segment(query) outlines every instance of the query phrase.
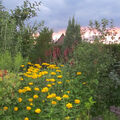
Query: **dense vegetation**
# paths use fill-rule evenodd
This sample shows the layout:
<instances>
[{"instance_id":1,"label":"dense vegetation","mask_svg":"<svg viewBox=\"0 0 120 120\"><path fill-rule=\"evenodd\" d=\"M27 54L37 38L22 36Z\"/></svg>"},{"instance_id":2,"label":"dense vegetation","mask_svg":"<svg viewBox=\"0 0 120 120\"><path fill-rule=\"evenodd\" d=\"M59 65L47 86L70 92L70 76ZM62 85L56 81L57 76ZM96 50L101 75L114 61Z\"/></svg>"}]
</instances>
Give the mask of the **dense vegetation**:
<instances>
[{"instance_id":1,"label":"dense vegetation","mask_svg":"<svg viewBox=\"0 0 120 120\"><path fill-rule=\"evenodd\" d=\"M68 21L68 25L65 36L63 46L58 46L61 53L59 57L54 62L52 58L53 54L49 56L46 55L46 52L50 50L52 51L54 47L56 47L52 40L52 35L53 31L47 27L44 26L43 22L37 24L35 23L32 27L28 22L31 18L36 16L41 4L36 2L33 4L26 0L22 6L18 6L15 10L11 10L10 12L6 11L0 2L0 67L0 120L68 120L87 120L98 119L99 116L104 120L119 120L119 116L117 116L119 109L111 113L111 108L120 107L120 93L119 95L120 87L120 44L108 44L108 45L101 43L105 38L106 34L110 34L107 30L107 26L112 27L112 25L107 19L102 19L101 22L96 21L94 22L90 21L90 29L95 28L101 33L100 36L95 37L93 43L85 42L82 38L80 32L80 25L76 23L74 17ZM34 37L33 34L37 33L41 34L37 37Z\"/></svg>"}]
</instances>

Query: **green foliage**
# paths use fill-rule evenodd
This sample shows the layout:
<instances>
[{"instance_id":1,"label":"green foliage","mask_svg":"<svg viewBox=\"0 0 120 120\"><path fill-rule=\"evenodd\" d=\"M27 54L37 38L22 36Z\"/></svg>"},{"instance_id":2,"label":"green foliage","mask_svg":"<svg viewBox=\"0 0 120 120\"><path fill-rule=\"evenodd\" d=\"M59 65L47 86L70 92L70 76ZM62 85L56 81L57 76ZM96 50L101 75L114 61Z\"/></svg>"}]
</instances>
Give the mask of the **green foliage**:
<instances>
[{"instance_id":1,"label":"green foliage","mask_svg":"<svg viewBox=\"0 0 120 120\"><path fill-rule=\"evenodd\" d=\"M1 58L0 56L0 69L5 70L7 70L15 72L19 72L20 68L20 65L25 64L27 64L28 60L28 58L23 58L20 52L18 53L13 57L10 53L9 51L5 51L5 52L0 54Z\"/></svg>"},{"instance_id":2,"label":"green foliage","mask_svg":"<svg viewBox=\"0 0 120 120\"><path fill-rule=\"evenodd\" d=\"M110 91L111 86L114 87L113 80L110 81L109 76L109 70L111 66L112 65L113 65L115 61L112 56L112 55L109 51L109 50L105 48L103 44L97 43L92 44L84 42L80 44L79 44L76 48L74 52L73 60L74 62L73 66L70 67L69 71L71 71L71 77L73 76L72 72L75 71L81 71L84 75L84 82L88 82L87 83L89 86L89 91L91 91L91 95L92 95L96 102L94 106L97 106L95 111L94 108L93 106L92 109L94 112L93 114L97 113L97 111L100 115L100 110L102 113L102 109L107 106L110 105L108 101L109 98L110 100L110 93L112 92L113 95L114 91Z\"/></svg>"},{"instance_id":3,"label":"green foliage","mask_svg":"<svg viewBox=\"0 0 120 120\"><path fill-rule=\"evenodd\" d=\"M17 93L16 95L15 90L18 89L16 88L20 86L20 82L19 79L20 79L19 75L17 75L13 73L8 72L6 76L5 75L3 81L0 76L0 105L1 107L6 106L10 105L9 106L13 103L13 100L15 103L14 99L16 99L17 95L16 97ZM3 110L3 113L0 113L0 117L4 112Z\"/></svg>"},{"instance_id":4,"label":"green foliage","mask_svg":"<svg viewBox=\"0 0 120 120\"><path fill-rule=\"evenodd\" d=\"M36 37L36 42L34 46L34 48L32 52L32 56L31 57L32 61L34 61L34 62L38 60L39 59L41 59L43 61L47 61L47 59L48 59L46 55L45 56L46 53L52 45L51 43L52 39L52 35L53 31L48 29L49 28L44 28L40 33L40 35L37 39Z\"/></svg>"},{"instance_id":5,"label":"green foliage","mask_svg":"<svg viewBox=\"0 0 120 120\"><path fill-rule=\"evenodd\" d=\"M38 23L40 24L34 23L32 26L28 24L27 26L26 23L27 25L26 21L33 17L37 15L37 11L35 11L39 8L40 4L40 1L39 3L35 2L33 4L26 0L22 6L18 6L13 10L10 11L12 12L2 11L1 9L0 14L0 50L3 54L7 49L11 54L12 56L16 55L19 52L21 52L22 56L25 57L29 57L33 48L34 44L34 40L33 33L34 33L41 30L43 23L44 22Z\"/></svg>"},{"instance_id":6,"label":"green foliage","mask_svg":"<svg viewBox=\"0 0 120 120\"><path fill-rule=\"evenodd\" d=\"M12 70L12 65L13 63L12 58L10 52L6 51L2 54L0 54L1 58L0 56L0 69L7 70Z\"/></svg>"},{"instance_id":7,"label":"green foliage","mask_svg":"<svg viewBox=\"0 0 120 120\"><path fill-rule=\"evenodd\" d=\"M71 48L74 43L75 45L75 42L81 42L80 28L80 25L75 23L75 20L73 16L72 20L70 20L69 19L68 24L65 37L64 40L64 44L63 45L64 49L68 47L69 48Z\"/></svg>"},{"instance_id":8,"label":"green foliage","mask_svg":"<svg viewBox=\"0 0 120 120\"><path fill-rule=\"evenodd\" d=\"M11 16L14 20L15 18L16 24L20 27L22 27L23 26L25 21L31 18L36 16L37 14L37 10L39 10L39 5L40 7L41 2L37 2L39 3L35 2L33 4L31 3L27 0L25 0L23 5L21 6L16 6L18 7L14 10L11 10Z\"/></svg>"},{"instance_id":9,"label":"green foliage","mask_svg":"<svg viewBox=\"0 0 120 120\"><path fill-rule=\"evenodd\" d=\"M20 65L24 64L23 63L23 58L21 54L22 53L17 53L15 57L14 58L14 67L13 67L16 73L17 72L18 72L20 68Z\"/></svg>"},{"instance_id":10,"label":"green foliage","mask_svg":"<svg viewBox=\"0 0 120 120\"><path fill-rule=\"evenodd\" d=\"M105 39L106 36L111 34L111 32L107 30L110 30L107 28L113 28L113 20L108 20L104 18L102 19L100 20L102 21L95 20L94 22L90 20L89 23L89 28L90 30L95 29L99 32L99 36L95 36L95 42L104 42L106 38Z\"/></svg>"}]
</instances>

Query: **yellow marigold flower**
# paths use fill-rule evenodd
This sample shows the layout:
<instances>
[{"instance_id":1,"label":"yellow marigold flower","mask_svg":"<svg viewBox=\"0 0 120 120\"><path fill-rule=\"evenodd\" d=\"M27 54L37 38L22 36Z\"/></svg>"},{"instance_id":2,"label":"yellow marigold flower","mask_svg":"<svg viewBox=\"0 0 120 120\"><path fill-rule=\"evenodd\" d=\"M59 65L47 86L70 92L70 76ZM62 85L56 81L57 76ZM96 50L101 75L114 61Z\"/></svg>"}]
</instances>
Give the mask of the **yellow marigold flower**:
<instances>
[{"instance_id":1,"label":"yellow marigold flower","mask_svg":"<svg viewBox=\"0 0 120 120\"><path fill-rule=\"evenodd\" d=\"M69 96L65 94L64 93L63 98L69 98Z\"/></svg>"},{"instance_id":2,"label":"yellow marigold flower","mask_svg":"<svg viewBox=\"0 0 120 120\"><path fill-rule=\"evenodd\" d=\"M68 109L72 108L72 104L71 103L67 103L66 106Z\"/></svg>"},{"instance_id":3,"label":"yellow marigold flower","mask_svg":"<svg viewBox=\"0 0 120 120\"><path fill-rule=\"evenodd\" d=\"M51 95L51 94L47 96L48 99L53 97Z\"/></svg>"},{"instance_id":4,"label":"yellow marigold flower","mask_svg":"<svg viewBox=\"0 0 120 120\"><path fill-rule=\"evenodd\" d=\"M51 72L51 75L56 75L56 73L55 72Z\"/></svg>"},{"instance_id":5,"label":"yellow marigold flower","mask_svg":"<svg viewBox=\"0 0 120 120\"><path fill-rule=\"evenodd\" d=\"M24 120L29 120L29 118L27 117L25 117Z\"/></svg>"},{"instance_id":6,"label":"yellow marigold flower","mask_svg":"<svg viewBox=\"0 0 120 120\"><path fill-rule=\"evenodd\" d=\"M22 102L22 98L18 98L18 102Z\"/></svg>"},{"instance_id":7,"label":"yellow marigold flower","mask_svg":"<svg viewBox=\"0 0 120 120\"><path fill-rule=\"evenodd\" d=\"M55 101L50 102L55 105L56 104L58 103Z\"/></svg>"},{"instance_id":8,"label":"yellow marigold flower","mask_svg":"<svg viewBox=\"0 0 120 120\"><path fill-rule=\"evenodd\" d=\"M58 76L56 77L58 78L62 78L64 76L60 75Z\"/></svg>"},{"instance_id":9,"label":"yellow marigold flower","mask_svg":"<svg viewBox=\"0 0 120 120\"><path fill-rule=\"evenodd\" d=\"M62 84L62 82L60 81L56 82L59 84Z\"/></svg>"},{"instance_id":10,"label":"yellow marigold flower","mask_svg":"<svg viewBox=\"0 0 120 120\"><path fill-rule=\"evenodd\" d=\"M21 82L23 79L24 78L20 78Z\"/></svg>"},{"instance_id":11,"label":"yellow marigold flower","mask_svg":"<svg viewBox=\"0 0 120 120\"><path fill-rule=\"evenodd\" d=\"M41 109L37 108L35 111L35 113L40 113L41 111Z\"/></svg>"},{"instance_id":12,"label":"yellow marigold flower","mask_svg":"<svg viewBox=\"0 0 120 120\"><path fill-rule=\"evenodd\" d=\"M56 70L56 72L61 72L61 70Z\"/></svg>"},{"instance_id":13,"label":"yellow marigold flower","mask_svg":"<svg viewBox=\"0 0 120 120\"><path fill-rule=\"evenodd\" d=\"M62 67L64 67L64 65L59 65Z\"/></svg>"},{"instance_id":14,"label":"yellow marigold flower","mask_svg":"<svg viewBox=\"0 0 120 120\"><path fill-rule=\"evenodd\" d=\"M24 67L24 65L21 65L21 67Z\"/></svg>"},{"instance_id":15,"label":"yellow marigold flower","mask_svg":"<svg viewBox=\"0 0 120 120\"><path fill-rule=\"evenodd\" d=\"M51 79L46 79L47 82L51 81L49 80Z\"/></svg>"},{"instance_id":16,"label":"yellow marigold flower","mask_svg":"<svg viewBox=\"0 0 120 120\"><path fill-rule=\"evenodd\" d=\"M29 85L33 85L33 82L29 82Z\"/></svg>"},{"instance_id":17,"label":"yellow marigold flower","mask_svg":"<svg viewBox=\"0 0 120 120\"><path fill-rule=\"evenodd\" d=\"M2 108L5 110L8 110L8 107L6 106Z\"/></svg>"},{"instance_id":18,"label":"yellow marigold flower","mask_svg":"<svg viewBox=\"0 0 120 120\"><path fill-rule=\"evenodd\" d=\"M37 87L34 88L35 91L39 91L39 88Z\"/></svg>"},{"instance_id":19,"label":"yellow marigold flower","mask_svg":"<svg viewBox=\"0 0 120 120\"><path fill-rule=\"evenodd\" d=\"M68 115L66 118L65 116L65 120L69 120L70 118Z\"/></svg>"},{"instance_id":20,"label":"yellow marigold flower","mask_svg":"<svg viewBox=\"0 0 120 120\"><path fill-rule=\"evenodd\" d=\"M33 103L30 103L31 106L33 106Z\"/></svg>"},{"instance_id":21,"label":"yellow marigold flower","mask_svg":"<svg viewBox=\"0 0 120 120\"><path fill-rule=\"evenodd\" d=\"M31 98L29 98L28 101L31 102L34 100Z\"/></svg>"},{"instance_id":22,"label":"yellow marigold flower","mask_svg":"<svg viewBox=\"0 0 120 120\"><path fill-rule=\"evenodd\" d=\"M48 90L48 87L44 87L41 91L42 92L48 92L49 88Z\"/></svg>"},{"instance_id":23,"label":"yellow marigold flower","mask_svg":"<svg viewBox=\"0 0 120 120\"><path fill-rule=\"evenodd\" d=\"M52 85L55 85L55 83L52 83Z\"/></svg>"},{"instance_id":24,"label":"yellow marigold flower","mask_svg":"<svg viewBox=\"0 0 120 120\"><path fill-rule=\"evenodd\" d=\"M46 63L42 63L42 65L46 65L46 66L50 64Z\"/></svg>"},{"instance_id":25,"label":"yellow marigold flower","mask_svg":"<svg viewBox=\"0 0 120 120\"><path fill-rule=\"evenodd\" d=\"M53 78L49 80L52 82L55 82L55 79Z\"/></svg>"},{"instance_id":26,"label":"yellow marigold flower","mask_svg":"<svg viewBox=\"0 0 120 120\"><path fill-rule=\"evenodd\" d=\"M88 83L84 82L82 84L84 85Z\"/></svg>"},{"instance_id":27,"label":"yellow marigold flower","mask_svg":"<svg viewBox=\"0 0 120 120\"><path fill-rule=\"evenodd\" d=\"M56 94L54 93L51 94L52 97L56 97Z\"/></svg>"},{"instance_id":28,"label":"yellow marigold flower","mask_svg":"<svg viewBox=\"0 0 120 120\"><path fill-rule=\"evenodd\" d=\"M68 95L70 92L71 91L67 91Z\"/></svg>"},{"instance_id":29,"label":"yellow marigold flower","mask_svg":"<svg viewBox=\"0 0 120 120\"><path fill-rule=\"evenodd\" d=\"M23 93L23 90L21 89L18 90L19 93Z\"/></svg>"},{"instance_id":30,"label":"yellow marigold flower","mask_svg":"<svg viewBox=\"0 0 120 120\"><path fill-rule=\"evenodd\" d=\"M77 72L77 75L81 75L82 73L81 72Z\"/></svg>"},{"instance_id":31,"label":"yellow marigold flower","mask_svg":"<svg viewBox=\"0 0 120 120\"><path fill-rule=\"evenodd\" d=\"M60 67L55 67L55 69L60 69Z\"/></svg>"},{"instance_id":32,"label":"yellow marigold flower","mask_svg":"<svg viewBox=\"0 0 120 120\"><path fill-rule=\"evenodd\" d=\"M38 98L38 95L34 95L33 98L36 99Z\"/></svg>"},{"instance_id":33,"label":"yellow marigold flower","mask_svg":"<svg viewBox=\"0 0 120 120\"><path fill-rule=\"evenodd\" d=\"M28 111L32 109L30 108L32 107L28 106L26 108Z\"/></svg>"},{"instance_id":34,"label":"yellow marigold flower","mask_svg":"<svg viewBox=\"0 0 120 120\"><path fill-rule=\"evenodd\" d=\"M23 88L25 89L23 90L27 91L31 91L31 88L28 86L27 86Z\"/></svg>"},{"instance_id":35,"label":"yellow marigold flower","mask_svg":"<svg viewBox=\"0 0 120 120\"><path fill-rule=\"evenodd\" d=\"M77 105L78 103L79 105L80 101L79 99L75 99L74 101Z\"/></svg>"},{"instance_id":36,"label":"yellow marigold flower","mask_svg":"<svg viewBox=\"0 0 120 120\"><path fill-rule=\"evenodd\" d=\"M47 84L47 87L51 87L52 85L51 84Z\"/></svg>"},{"instance_id":37,"label":"yellow marigold flower","mask_svg":"<svg viewBox=\"0 0 120 120\"><path fill-rule=\"evenodd\" d=\"M60 96L56 96L56 98L59 102L62 98Z\"/></svg>"},{"instance_id":38,"label":"yellow marigold flower","mask_svg":"<svg viewBox=\"0 0 120 120\"><path fill-rule=\"evenodd\" d=\"M29 62L27 64L31 65L33 63Z\"/></svg>"},{"instance_id":39,"label":"yellow marigold flower","mask_svg":"<svg viewBox=\"0 0 120 120\"><path fill-rule=\"evenodd\" d=\"M46 75L49 73L47 71L43 71L45 76Z\"/></svg>"},{"instance_id":40,"label":"yellow marigold flower","mask_svg":"<svg viewBox=\"0 0 120 120\"><path fill-rule=\"evenodd\" d=\"M18 107L14 107L14 111L18 111Z\"/></svg>"},{"instance_id":41,"label":"yellow marigold flower","mask_svg":"<svg viewBox=\"0 0 120 120\"><path fill-rule=\"evenodd\" d=\"M70 82L70 80L66 80L66 82Z\"/></svg>"}]
</instances>

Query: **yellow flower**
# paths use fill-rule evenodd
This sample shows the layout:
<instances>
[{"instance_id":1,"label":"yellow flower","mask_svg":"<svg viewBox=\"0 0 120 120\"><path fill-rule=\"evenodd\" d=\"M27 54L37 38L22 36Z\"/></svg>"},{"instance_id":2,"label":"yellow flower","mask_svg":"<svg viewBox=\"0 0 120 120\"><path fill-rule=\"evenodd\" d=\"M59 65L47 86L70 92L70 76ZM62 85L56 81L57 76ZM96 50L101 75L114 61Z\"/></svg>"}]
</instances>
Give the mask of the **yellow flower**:
<instances>
[{"instance_id":1,"label":"yellow flower","mask_svg":"<svg viewBox=\"0 0 120 120\"><path fill-rule=\"evenodd\" d=\"M29 98L28 101L31 102L34 100L31 98Z\"/></svg>"},{"instance_id":2,"label":"yellow flower","mask_svg":"<svg viewBox=\"0 0 120 120\"><path fill-rule=\"evenodd\" d=\"M56 101L52 101L51 103L55 105L56 103L57 105Z\"/></svg>"},{"instance_id":3,"label":"yellow flower","mask_svg":"<svg viewBox=\"0 0 120 120\"><path fill-rule=\"evenodd\" d=\"M41 111L41 109L37 108L35 111L35 113L40 113Z\"/></svg>"},{"instance_id":4,"label":"yellow flower","mask_svg":"<svg viewBox=\"0 0 120 120\"><path fill-rule=\"evenodd\" d=\"M27 117L25 117L24 120L29 120L29 118Z\"/></svg>"},{"instance_id":5,"label":"yellow flower","mask_svg":"<svg viewBox=\"0 0 120 120\"><path fill-rule=\"evenodd\" d=\"M38 95L34 95L33 98L36 99L38 98Z\"/></svg>"},{"instance_id":6,"label":"yellow flower","mask_svg":"<svg viewBox=\"0 0 120 120\"><path fill-rule=\"evenodd\" d=\"M72 104L71 103L67 103L66 106L68 109L72 108Z\"/></svg>"},{"instance_id":7,"label":"yellow flower","mask_svg":"<svg viewBox=\"0 0 120 120\"><path fill-rule=\"evenodd\" d=\"M57 78L62 78L63 76L62 75L58 75Z\"/></svg>"},{"instance_id":8,"label":"yellow flower","mask_svg":"<svg viewBox=\"0 0 120 120\"><path fill-rule=\"evenodd\" d=\"M84 85L88 83L84 82L82 84Z\"/></svg>"},{"instance_id":9,"label":"yellow flower","mask_svg":"<svg viewBox=\"0 0 120 120\"><path fill-rule=\"evenodd\" d=\"M28 106L26 108L28 111L32 109L30 108L32 107Z\"/></svg>"},{"instance_id":10,"label":"yellow flower","mask_svg":"<svg viewBox=\"0 0 120 120\"><path fill-rule=\"evenodd\" d=\"M56 73L55 72L51 72L51 75L56 75Z\"/></svg>"},{"instance_id":11,"label":"yellow flower","mask_svg":"<svg viewBox=\"0 0 120 120\"><path fill-rule=\"evenodd\" d=\"M65 94L64 93L63 98L69 98L69 96Z\"/></svg>"},{"instance_id":12,"label":"yellow flower","mask_svg":"<svg viewBox=\"0 0 120 120\"><path fill-rule=\"evenodd\" d=\"M70 118L68 115L66 118L65 116L65 120L69 120Z\"/></svg>"},{"instance_id":13,"label":"yellow flower","mask_svg":"<svg viewBox=\"0 0 120 120\"><path fill-rule=\"evenodd\" d=\"M64 65L59 65L62 67L64 67Z\"/></svg>"},{"instance_id":14,"label":"yellow flower","mask_svg":"<svg viewBox=\"0 0 120 120\"><path fill-rule=\"evenodd\" d=\"M70 80L66 80L66 82L70 82Z\"/></svg>"},{"instance_id":15,"label":"yellow flower","mask_svg":"<svg viewBox=\"0 0 120 120\"><path fill-rule=\"evenodd\" d=\"M52 85L55 85L55 83L52 83Z\"/></svg>"},{"instance_id":16,"label":"yellow flower","mask_svg":"<svg viewBox=\"0 0 120 120\"><path fill-rule=\"evenodd\" d=\"M18 98L18 102L22 102L22 98Z\"/></svg>"},{"instance_id":17,"label":"yellow flower","mask_svg":"<svg viewBox=\"0 0 120 120\"><path fill-rule=\"evenodd\" d=\"M6 106L2 108L5 110L8 110L8 107Z\"/></svg>"},{"instance_id":18,"label":"yellow flower","mask_svg":"<svg viewBox=\"0 0 120 120\"><path fill-rule=\"evenodd\" d=\"M29 85L33 85L33 82L30 82Z\"/></svg>"},{"instance_id":19,"label":"yellow flower","mask_svg":"<svg viewBox=\"0 0 120 120\"><path fill-rule=\"evenodd\" d=\"M53 78L49 80L52 82L55 82L55 79Z\"/></svg>"},{"instance_id":20,"label":"yellow flower","mask_svg":"<svg viewBox=\"0 0 120 120\"><path fill-rule=\"evenodd\" d=\"M39 88L37 87L34 88L35 91L39 91Z\"/></svg>"},{"instance_id":21,"label":"yellow flower","mask_svg":"<svg viewBox=\"0 0 120 120\"><path fill-rule=\"evenodd\" d=\"M18 90L19 93L23 93L23 90L21 89Z\"/></svg>"},{"instance_id":22,"label":"yellow flower","mask_svg":"<svg viewBox=\"0 0 120 120\"><path fill-rule=\"evenodd\" d=\"M49 99L49 98L53 98L56 97L56 94L54 93L50 94L46 97Z\"/></svg>"},{"instance_id":23,"label":"yellow flower","mask_svg":"<svg viewBox=\"0 0 120 120\"><path fill-rule=\"evenodd\" d=\"M71 91L67 91L68 95L70 92Z\"/></svg>"},{"instance_id":24,"label":"yellow flower","mask_svg":"<svg viewBox=\"0 0 120 120\"><path fill-rule=\"evenodd\" d=\"M33 104L34 103L30 103L31 107Z\"/></svg>"},{"instance_id":25,"label":"yellow flower","mask_svg":"<svg viewBox=\"0 0 120 120\"><path fill-rule=\"evenodd\" d=\"M77 75L81 75L82 73L81 72L77 72Z\"/></svg>"},{"instance_id":26,"label":"yellow flower","mask_svg":"<svg viewBox=\"0 0 120 120\"><path fill-rule=\"evenodd\" d=\"M49 80L51 79L46 79L47 82L51 81Z\"/></svg>"},{"instance_id":27,"label":"yellow flower","mask_svg":"<svg viewBox=\"0 0 120 120\"><path fill-rule=\"evenodd\" d=\"M62 82L60 81L56 82L59 84L62 84Z\"/></svg>"},{"instance_id":28,"label":"yellow flower","mask_svg":"<svg viewBox=\"0 0 120 120\"><path fill-rule=\"evenodd\" d=\"M44 87L41 91L42 92L48 92L48 87Z\"/></svg>"},{"instance_id":29,"label":"yellow flower","mask_svg":"<svg viewBox=\"0 0 120 120\"><path fill-rule=\"evenodd\" d=\"M24 67L24 65L21 65L21 67Z\"/></svg>"},{"instance_id":30,"label":"yellow flower","mask_svg":"<svg viewBox=\"0 0 120 120\"><path fill-rule=\"evenodd\" d=\"M52 85L51 84L47 84L47 87L51 87Z\"/></svg>"},{"instance_id":31,"label":"yellow flower","mask_svg":"<svg viewBox=\"0 0 120 120\"><path fill-rule=\"evenodd\" d=\"M18 111L18 107L14 107L14 111Z\"/></svg>"},{"instance_id":32,"label":"yellow flower","mask_svg":"<svg viewBox=\"0 0 120 120\"><path fill-rule=\"evenodd\" d=\"M56 70L56 72L61 72L61 70Z\"/></svg>"},{"instance_id":33,"label":"yellow flower","mask_svg":"<svg viewBox=\"0 0 120 120\"><path fill-rule=\"evenodd\" d=\"M56 98L59 102L62 98L60 96L56 96Z\"/></svg>"},{"instance_id":34,"label":"yellow flower","mask_svg":"<svg viewBox=\"0 0 120 120\"><path fill-rule=\"evenodd\" d=\"M20 78L21 82L23 79L24 78Z\"/></svg>"},{"instance_id":35,"label":"yellow flower","mask_svg":"<svg viewBox=\"0 0 120 120\"><path fill-rule=\"evenodd\" d=\"M75 99L74 101L77 105L78 103L79 105L80 101L79 99Z\"/></svg>"},{"instance_id":36,"label":"yellow flower","mask_svg":"<svg viewBox=\"0 0 120 120\"><path fill-rule=\"evenodd\" d=\"M29 62L27 64L31 65L33 63Z\"/></svg>"}]
</instances>

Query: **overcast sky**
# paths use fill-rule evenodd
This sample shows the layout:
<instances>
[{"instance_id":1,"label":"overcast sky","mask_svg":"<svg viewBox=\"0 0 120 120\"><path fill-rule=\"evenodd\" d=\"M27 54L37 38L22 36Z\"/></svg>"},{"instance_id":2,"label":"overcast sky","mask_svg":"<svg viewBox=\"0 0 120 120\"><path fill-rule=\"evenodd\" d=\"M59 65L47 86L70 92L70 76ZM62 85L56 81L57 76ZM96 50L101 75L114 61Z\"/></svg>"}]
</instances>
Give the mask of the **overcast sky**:
<instances>
[{"instance_id":1,"label":"overcast sky","mask_svg":"<svg viewBox=\"0 0 120 120\"><path fill-rule=\"evenodd\" d=\"M40 8L41 11L39 12L38 17L33 20L35 20L39 21L43 20L45 21L45 25L51 28L56 32L61 30L66 29L68 21L70 17L74 16L77 22L78 23L82 26L86 26L89 24L89 20L99 20L103 18L109 19L113 19L114 21L114 25L120 27L120 0L41 0L42 4ZM24 0L3 0L3 5L8 9L14 9L17 5L21 5L22 4ZM38 0L28 0L31 2L36 1L40 1Z\"/></svg>"}]
</instances>

